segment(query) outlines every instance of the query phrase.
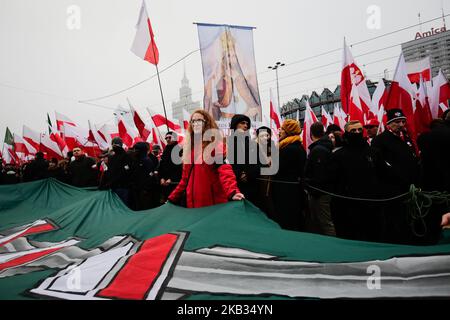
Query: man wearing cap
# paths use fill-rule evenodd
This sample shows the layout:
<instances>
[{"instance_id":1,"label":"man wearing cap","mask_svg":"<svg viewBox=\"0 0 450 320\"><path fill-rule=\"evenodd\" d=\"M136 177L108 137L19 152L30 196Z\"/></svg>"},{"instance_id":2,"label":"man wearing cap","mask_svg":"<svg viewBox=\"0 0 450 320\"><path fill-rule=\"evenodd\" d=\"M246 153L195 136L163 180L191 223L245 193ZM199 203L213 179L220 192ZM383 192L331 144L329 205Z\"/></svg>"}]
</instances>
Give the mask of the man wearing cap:
<instances>
[{"instance_id":1,"label":"man wearing cap","mask_svg":"<svg viewBox=\"0 0 450 320\"><path fill-rule=\"evenodd\" d=\"M377 119L370 119L366 124L364 127L366 129L367 137L367 141L370 146L374 137L376 137L378 133L380 123L379 122Z\"/></svg>"},{"instance_id":2,"label":"man wearing cap","mask_svg":"<svg viewBox=\"0 0 450 320\"><path fill-rule=\"evenodd\" d=\"M385 131L373 139L372 146L381 153L381 157L384 162L384 169L381 176L383 184L384 197L393 197L408 192L411 184L417 184L419 176L419 167L414 145L407 132L406 127L407 119L401 109L391 109L387 111L387 123ZM394 201L384 206L384 223L386 228L384 240L388 242L401 243L410 243L412 234L410 224L410 220L405 207L401 201Z\"/></svg>"},{"instance_id":3,"label":"man wearing cap","mask_svg":"<svg viewBox=\"0 0 450 320\"><path fill-rule=\"evenodd\" d=\"M101 189L110 189L117 194L126 205L130 207L129 194L130 178L131 159L129 155L123 148L123 142L120 137L116 137L111 141L112 147L112 151L108 158L108 169L104 175L102 182Z\"/></svg>"},{"instance_id":4,"label":"man wearing cap","mask_svg":"<svg viewBox=\"0 0 450 320\"><path fill-rule=\"evenodd\" d=\"M406 127L407 119L401 109L391 109L387 111L387 121L386 130L382 133L374 138L372 142L372 146L380 151L382 157L385 162L387 169L384 177L386 182L390 187L391 194L395 195L407 191L411 184L417 183L418 179L418 160L415 151L415 147L407 132Z\"/></svg>"}]
</instances>

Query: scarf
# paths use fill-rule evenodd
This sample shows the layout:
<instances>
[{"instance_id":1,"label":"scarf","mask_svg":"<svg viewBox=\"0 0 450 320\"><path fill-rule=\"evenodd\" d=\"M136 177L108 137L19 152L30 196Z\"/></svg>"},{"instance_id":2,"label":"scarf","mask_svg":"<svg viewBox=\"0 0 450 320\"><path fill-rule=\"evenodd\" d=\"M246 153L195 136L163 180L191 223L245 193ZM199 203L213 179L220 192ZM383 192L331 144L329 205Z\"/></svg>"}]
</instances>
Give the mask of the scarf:
<instances>
[{"instance_id":1,"label":"scarf","mask_svg":"<svg viewBox=\"0 0 450 320\"><path fill-rule=\"evenodd\" d=\"M279 142L279 148L280 150L284 148L290 144L294 143L295 142L301 142L300 136L296 135L294 136L289 136L285 138Z\"/></svg>"}]
</instances>

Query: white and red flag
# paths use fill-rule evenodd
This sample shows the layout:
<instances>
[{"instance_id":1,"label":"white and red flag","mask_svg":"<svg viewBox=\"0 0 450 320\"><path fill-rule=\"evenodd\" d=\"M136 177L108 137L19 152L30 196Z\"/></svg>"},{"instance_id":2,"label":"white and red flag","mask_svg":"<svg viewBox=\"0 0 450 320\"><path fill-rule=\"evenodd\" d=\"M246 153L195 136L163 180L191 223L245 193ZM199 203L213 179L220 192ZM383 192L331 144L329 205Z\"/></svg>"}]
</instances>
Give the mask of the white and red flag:
<instances>
[{"instance_id":1,"label":"white and red flag","mask_svg":"<svg viewBox=\"0 0 450 320\"><path fill-rule=\"evenodd\" d=\"M407 119L407 125L408 133L415 142L416 136L414 121L414 110L413 103L414 91L413 86L410 81L407 73L406 66L404 58L403 53L401 53L396 69L394 77L389 91L385 108L386 110L395 109L401 109L405 115Z\"/></svg>"},{"instance_id":2,"label":"white and red flag","mask_svg":"<svg viewBox=\"0 0 450 320\"><path fill-rule=\"evenodd\" d=\"M99 133L99 132L94 124L93 126L89 120L88 119L89 132L88 137L88 141L93 143L98 146L100 150L106 150L109 148L109 144L108 143Z\"/></svg>"},{"instance_id":3,"label":"white and red flag","mask_svg":"<svg viewBox=\"0 0 450 320\"><path fill-rule=\"evenodd\" d=\"M107 145L111 145L112 139L116 137L119 137L119 134L117 125L107 124L105 124L99 128L98 131L99 135L109 144Z\"/></svg>"},{"instance_id":4,"label":"white and red flag","mask_svg":"<svg viewBox=\"0 0 450 320\"><path fill-rule=\"evenodd\" d=\"M56 159L60 160L64 158L64 157L57 143L50 138L48 134L41 133L40 136L40 151L44 152L46 155L46 159L56 158Z\"/></svg>"},{"instance_id":5,"label":"white and red flag","mask_svg":"<svg viewBox=\"0 0 450 320\"><path fill-rule=\"evenodd\" d=\"M304 120L302 134L302 142L305 149L308 154L309 152L308 146L312 143L312 139L310 135L310 129L311 125L315 122L317 122L317 118L312 109L309 103L306 99L306 106Z\"/></svg>"},{"instance_id":6,"label":"white and red flag","mask_svg":"<svg viewBox=\"0 0 450 320\"><path fill-rule=\"evenodd\" d=\"M141 117L135 109L130 105L130 109L132 113L134 123L143 141L146 141L151 132L152 131L148 129L145 123Z\"/></svg>"},{"instance_id":7,"label":"white and red flag","mask_svg":"<svg viewBox=\"0 0 450 320\"><path fill-rule=\"evenodd\" d=\"M135 143L143 141L139 134L138 130L137 129L133 124L133 126L126 121L121 115L117 116L118 123L118 127L119 135L122 140L124 144L127 148L131 148Z\"/></svg>"},{"instance_id":8,"label":"white and red flag","mask_svg":"<svg viewBox=\"0 0 450 320\"><path fill-rule=\"evenodd\" d=\"M66 126L65 128L66 136L66 140L71 151L74 147L79 147L89 156L94 157L98 157L101 152L99 145L95 142L89 139L89 130L81 127Z\"/></svg>"},{"instance_id":9,"label":"white and red flag","mask_svg":"<svg viewBox=\"0 0 450 320\"><path fill-rule=\"evenodd\" d=\"M77 126L75 122L66 116L62 114L55 111L55 116L57 128L58 131L63 133L64 125L69 126L67 125L73 126Z\"/></svg>"},{"instance_id":10,"label":"white and red flag","mask_svg":"<svg viewBox=\"0 0 450 320\"><path fill-rule=\"evenodd\" d=\"M270 89L270 127L273 132L273 135L278 136L278 132L281 127L281 118L279 110L274 98L272 91L272 89Z\"/></svg>"},{"instance_id":11,"label":"white and red flag","mask_svg":"<svg viewBox=\"0 0 450 320\"><path fill-rule=\"evenodd\" d=\"M66 143L64 139L63 139L58 131L58 129L53 126L51 122L49 114L47 112L47 118L49 134L50 139L57 143L57 144L63 155L64 156L66 156L68 151L69 151Z\"/></svg>"},{"instance_id":12,"label":"white and red flag","mask_svg":"<svg viewBox=\"0 0 450 320\"><path fill-rule=\"evenodd\" d=\"M365 114L363 111L361 102L356 85L353 85L350 97L348 108L349 121L358 120L363 125L365 124L365 120L364 116Z\"/></svg>"},{"instance_id":13,"label":"white and red flag","mask_svg":"<svg viewBox=\"0 0 450 320\"><path fill-rule=\"evenodd\" d=\"M448 102L450 98L450 84L440 68L438 75L433 78L433 82L432 93L430 96L430 105L432 116L433 118L437 118L442 116L443 112L449 107ZM444 106L439 106L442 104Z\"/></svg>"},{"instance_id":14,"label":"white and red flag","mask_svg":"<svg viewBox=\"0 0 450 320\"><path fill-rule=\"evenodd\" d=\"M387 92L385 84L382 78L380 80L377 85L372 97L372 105L378 110L379 110L381 106L385 106L386 104L387 96Z\"/></svg>"},{"instance_id":15,"label":"white and red flag","mask_svg":"<svg viewBox=\"0 0 450 320\"><path fill-rule=\"evenodd\" d=\"M419 83L422 76L423 81L431 81L431 69L430 58L426 57L422 59L417 61L411 62L406 62L406 69L408 76L409 79L411 83Z\"/></svg>"},{"instance_id":16,"label":"white and red flag","mask_svg":"<svg viewBox=\"0 0 450 320\"><path fill-rule=\"evenodd\" d=\"M181 126L178 124L177 124L171 120L167 119L167 118L160 114L154 114L148 110L154 123L156 127L160 127L164 126L165 127L167 123L167 127L172 131L179 132L181 132Z\"/></svg>"},{"instance_id":17,"label":"white and red flag","mask_svg":"<svg viewBox=\"0 0 450 320\"><path fill-rule=\"evenodd\" d=\"M41 140L40 135L39 133L24 125L23 126L23 130L22 134L23 138L36 152L41 151L40 148L40 142Z\"/></svg>"},{"instance_id":18,"label":"white and red flag","mask_svg":"<svg viewBox=\"0 0 450 320\"><path fill-rule=\"evenodd\" d=\"M325 110L323 106L322 105L321 112L321 120L324 127L326 129L328 126L329 125L333 123L333 120L330 114Z\"/></svg>"},{"instance_id":19,"label":"white and red flag","mask_svg":"<svg viewBox=\"0 0 450 320\"><path fill-rule=\"evenodd\" d=\"M136 33L131 49L132 52L142 59L147 61L152 64L157 65L159 61L159 52L154 39L154 36L146 5L144 0L143 0L138 19L136 26Z\"/></svg>"},{"instance_id":20,"label":"white and red flag","mask_svg":"<svg viewBox=\"0 0 450 320\"><path fill-rule=\"evenodd\" d=\"M344 128L347 121L347 115L339 106L337 102L334 106L333 115L333 123L341 128L342 131L344 131Z\"/></svg>"},{"instance_id":21,"label":"white and red flag","mask_svg":"<svg viewBox=\"0 0 450 320\"><path fill-rule=\"evenodd\" d=\"M26 160L27 157L31 155L35 155L37 151L37 150L19 135L14 133L13 138L14 136L14 150L16 153L21 159L22 160Z\"/></svg>"},{"instance_id":22,"label":"white and red flag","mask_svg":"<svg viewBox=\"0 0 450 320\"><path fill-rule=\"evenodd\" d=\"M341 103L343 111L349 114L350 100L353 86L355 86L359 97L361 101L360 104L364 114L365 114L369 117L370 116L369 111L373 114L377 111L372 105L372 101L365 79L364 75L360 68L357 65L344 39L343 61L342 66L340 95L341 93Z\"/></svg>"},{"instance_id":23,"label":"white and red flag","mask_svg":"<svg viewBox=\"0 0 450 320\"><path fill-rule=\"evenodd\" d=\"M416 95L415 104L414 116L415 122L415 127L417 135L421 133L429 130L429 126L432 120L431 110L430 110L427 92L426 86L421 76L420 77L419 84L419 88Z\"/></svg>"}]
</instances>

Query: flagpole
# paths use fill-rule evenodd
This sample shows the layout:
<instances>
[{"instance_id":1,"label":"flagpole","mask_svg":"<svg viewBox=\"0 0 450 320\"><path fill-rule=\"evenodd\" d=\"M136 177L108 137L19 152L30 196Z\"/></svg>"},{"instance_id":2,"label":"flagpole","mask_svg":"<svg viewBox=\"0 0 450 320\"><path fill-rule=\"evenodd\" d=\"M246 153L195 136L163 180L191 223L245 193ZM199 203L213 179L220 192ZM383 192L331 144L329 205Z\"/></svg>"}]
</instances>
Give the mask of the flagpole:
<instances>
[{"instance_id":1,"label":"flagpole","mask_svg":"<svg viewBox=\"0 0 450 320\"><path fill-rule=\"evenodd\" d=\"M160 93L162 101L164 112L165 117L166 121L166 127L167 131L169 131L167 114L165 104L162 88L161 82L160 80L160 76L159 72L158 63L156 63L154 64L156 69L158 82L159 84ZM155 59L156 61L156 55L153 43L153 38L152 36L151 43L152 44L150 44L152 48L153 56Z\"/></svg>"}]
</instances>

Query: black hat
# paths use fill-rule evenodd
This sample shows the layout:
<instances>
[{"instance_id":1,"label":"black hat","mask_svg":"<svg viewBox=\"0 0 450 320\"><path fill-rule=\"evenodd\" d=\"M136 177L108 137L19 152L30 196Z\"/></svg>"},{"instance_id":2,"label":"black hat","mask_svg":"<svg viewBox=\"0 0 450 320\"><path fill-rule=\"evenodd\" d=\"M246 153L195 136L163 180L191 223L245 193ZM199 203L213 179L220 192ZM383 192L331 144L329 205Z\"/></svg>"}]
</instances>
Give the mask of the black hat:
<instances>
[{"instance_id":1,"label":"black hat","mask_svg":"<svg viewBox=\"0 0 450 320\"><path fill-rule=\"evenodd\" d=\"M231 120L230 127L231 130L236 130L238 124L243 121L247 121L248 123L248 125L249 129L251 125L251 121L249 117L245 115L241 114L235 114L232 118Z\"/></svg>"},{"instance_id":2,"label":"black hat","mask_svg":"<svg viewBox=\"0 0 450 320\"><path fill-rule=\"evenodd\" d=\"M272 136L272 132L270 128L266 126L262 126L256 129L256 134L258 137L260 130L266 131L270 136Z\"/></svg>"},{"instance_id":3,"label":"black hat","mask_svg":"<svg viewBox=\"0 0 450 320\"><path fill-rule=\"evenodd\" d=\"M392 122L397 120L402 119L406 120L406 116L404 114L401 109L391 109L386 111L387 118L387 122L386 123L388 124Z\"/></svg>"},{"instance_id":4,"label":"black hat","mask_svg":"<svg viewBox=\"0 0 450 320\"><path fill-rule=\"evenodd\" d=\"M123 143L123 140L119 137L115 137L114 139L113 137L111 144L113 145L111 146L117 145L121 147L122 147Z\"/></svg>"},{"instance_id":5,"label":"black hat","mask_svg":"<svg viewBox=\"0 0 450 320\"><path fill-rule=\"evenodd\" d=\"M134 150L144 152L148 152L149 148L148 144L145 142L137 142L133 147Z\"/></svg>"}]
</instances>

